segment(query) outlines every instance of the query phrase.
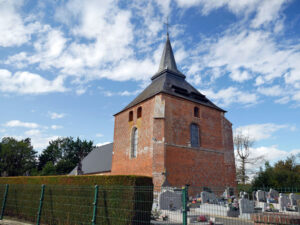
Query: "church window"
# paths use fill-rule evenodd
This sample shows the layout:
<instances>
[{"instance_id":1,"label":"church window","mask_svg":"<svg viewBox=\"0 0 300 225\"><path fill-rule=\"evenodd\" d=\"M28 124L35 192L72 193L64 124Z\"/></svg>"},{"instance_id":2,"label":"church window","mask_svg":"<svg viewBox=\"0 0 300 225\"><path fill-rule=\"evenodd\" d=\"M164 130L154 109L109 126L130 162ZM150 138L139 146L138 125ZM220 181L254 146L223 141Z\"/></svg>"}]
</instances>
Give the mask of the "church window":
<instances>
[{"instance_id":1,"label":"church window","mask_svg":"<svg viewBox=\"0 0 300 225\"><path fill-rule=\"evenodd\" d=\"M192 123L190 126L190 139L191 147L199 147L199 126L196 124Z\"/></svg>"},{"instance_id":2,"label":"church window","mask_svg":"<svg viewBox=\"0 0 300 225\"><path fill-rule=\"evenodd\" d=\"M137 153L138 139L138 130L135 126L132 131L131 144L131 158L135 158L137 157Z\"/></svg>"},{"instance_id":3,"label":"church window","mask_svg":"<svg viewBox=\"0 0 300 225\"><path fill-rule=\"evenodd\" d=\"M194 117L199 117L199 108L198 107L194 107Z\"/></svg>"},{"instance_id":4,"label":"church window","mask_svg":"<svg viewBox=\"0 0 300 225\"><path fill-rule=\"evenodd\" d=\"M137 118L143 117L142 116L142 107L138 107L137 112Z\"/></svg>"},{"instance_id":5,"label":"church window","mask_svg":"<svg viewBox=\"0 0 300 225\"><path fill-rule=\"evenodd\" d=\"M130 111L129 114L129 121L133 121L133 111Z\"/></svg>"}]
</instances>

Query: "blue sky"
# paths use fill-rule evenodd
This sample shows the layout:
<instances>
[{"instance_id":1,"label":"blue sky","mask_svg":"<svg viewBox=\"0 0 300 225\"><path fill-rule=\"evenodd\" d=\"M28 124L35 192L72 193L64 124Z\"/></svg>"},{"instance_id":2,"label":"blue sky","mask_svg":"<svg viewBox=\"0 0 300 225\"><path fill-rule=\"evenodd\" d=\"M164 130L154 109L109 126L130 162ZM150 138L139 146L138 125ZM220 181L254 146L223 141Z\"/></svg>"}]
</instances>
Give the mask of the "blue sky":
<instances>
[{"instance_id":1,"label":"blue sky","mask_svg":"<svg viewBox=\"0 0 300 225\"><path fill-rule=\"evenodd\" d=\"M264 155L269 160L278 160L300 152L299 136L300 132L300 1L271 0L152 0L148 1L136 0L130 1L98 0L82 1L78 0L60 1L25 1L0 0L0 104L1 108L0 125L0 137L13 136L20 139L30 137L35 148L40 151L46 146L49 140L64 136L79 137L93 141L97 144L113 141L114 113L118 112L149 84L151 76L157 71L166 36L166 30L164 23L168 16L170 25L170 36L178 67L187 77L188 81L219 106L228 111L226 116L233 124L234 130L242 130L257 140L252 155Z\"/></svg>"}]
</instances>

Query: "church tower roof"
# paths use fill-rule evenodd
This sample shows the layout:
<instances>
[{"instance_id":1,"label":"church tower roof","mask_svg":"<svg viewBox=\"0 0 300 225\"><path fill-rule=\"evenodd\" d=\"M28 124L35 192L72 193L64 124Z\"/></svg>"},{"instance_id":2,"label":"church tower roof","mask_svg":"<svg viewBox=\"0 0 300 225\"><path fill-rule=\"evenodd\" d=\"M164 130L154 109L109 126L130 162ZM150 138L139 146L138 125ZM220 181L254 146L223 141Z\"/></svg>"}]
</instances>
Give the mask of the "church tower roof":
<instances>
[{"instance_id":1,"label":"church tower roof","mask_svg":"<svg viewBox=\"0 0 300 225\"><path fill-rule=\"evenodd\" d=\"M152 76L151 80L152 80L151 84L147 87L130 103L123 109L119 113L140 103L160 93L164 93L178 97L200 104L213 108L223 112L227 112L220 108L213 103L209 100L202 94L185 80L186 76L179 71L177 67L171 44L169 37L169 34L167 34L167 38L162 55L159 67L158 72Z\"/></svg>"},{"instance_id":2,"label":"church tower roof","mask_svg":"<svg viewBox=\"0 0 300 225\"><path fill-rule=\"evenodd\" d=\"M158 73L166 69L168 69L175 72L180 73L177 68L177 67L173 53L173 52L169 37L169 34L167 34L167 38L162 55L159 67Z\"/></svg>"}]
</instances>

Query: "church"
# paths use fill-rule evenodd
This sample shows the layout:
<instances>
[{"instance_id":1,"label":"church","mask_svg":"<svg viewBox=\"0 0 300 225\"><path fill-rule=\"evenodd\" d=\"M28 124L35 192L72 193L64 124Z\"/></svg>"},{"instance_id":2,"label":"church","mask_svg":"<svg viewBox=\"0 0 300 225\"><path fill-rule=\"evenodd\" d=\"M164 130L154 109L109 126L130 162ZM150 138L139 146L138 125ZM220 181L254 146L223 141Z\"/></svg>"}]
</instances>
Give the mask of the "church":
<instances>
[{"instance_id":1,"label":"church","mask_svg":"<svg viewBox=\"0 0 300 225\"><path fill-rule=\"evenodd\" d=\"M80 174L119 175L142 175L152 177L154 186L181 186L188 184L192 186L221 188L228 187L236 187L236 179L232 129L232 124L225 117L226 111L217 106L186 81L186 76L178 70L168 34L157 73L152 76L150 85L143 90L136 98L120 111L114 115L115 119L114 130L114 139L113 143L96 148L82 160ZM76 167L69 175L76 175L80 169Z\"/></svg>"}]
</instances>

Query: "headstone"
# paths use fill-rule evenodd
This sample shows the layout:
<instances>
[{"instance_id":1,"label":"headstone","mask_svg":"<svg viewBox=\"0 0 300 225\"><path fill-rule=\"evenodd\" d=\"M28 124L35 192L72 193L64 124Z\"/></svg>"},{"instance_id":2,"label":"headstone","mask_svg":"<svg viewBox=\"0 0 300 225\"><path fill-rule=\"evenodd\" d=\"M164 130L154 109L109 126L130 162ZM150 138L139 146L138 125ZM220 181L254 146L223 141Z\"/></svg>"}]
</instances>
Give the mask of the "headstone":
<instances>
[{"instance_id":1,"label":"headstone","mask_svg":"<svg viewBox=\"0 0 300 225\"><path fill-rule=\"evenodd\" d=\"M256 193L256 197L257 201L262 202L266 202L266 192L261 190L258 190Z\"/></svg>"},{"instance_id":2,"label":"headstone","mask_svg":"<svg viewBox=\"0 0 300 225\"><path fill-rule=\"evenodd\" d=\"M163 191L159 196L159 209L164 210L177 210L181 208L182 206L182 195L181 191L166 190L168 191Z\"/></svg>"},{"instance_id":3,"label":"headstone","mask_svg":"<svg viewBox=\"0 0 300 225\"><path fill-rule=\"evenodd\" d=\"M240 198L244 198L243 197L248 199L249 197L247 192L245 192L241 191L239 195Z\"/></svg>"},{"instance_id":4,"label":"headstone","mask_svg":"<svg viewBox=\"0 0 300 225\"><path fill-rule=\"evenodd\" d=\"M270 189L269 193L268 191L268 197L271 199L275 199L273 200L277 201L279 196L279 192L273 189Z\"/></svg>"},{"instance_id":5,"label":"headstone","mask_svg":"<svg viewBox=\"0 0 300 225\"><path fill-rule=\"evenodd\" d=\"M289 196L289 201L291 206L296 206L297 204L297 199L294 193L290 193Z\"/></svg>"},{"instance_id":6,"label":"headstone","mask_svg":"<svg viewBox=\"0 0 300 225\"><path fill-rule=\"evenodd\" d=\"M286 207L287 208L289 204L289 200L288 196L281 193L280 194L278 199L279 205L279 210L282 211L286 211Z\"/></svg>"},{"instance_id":7,"label":"headstone","mask_svg":"<svg viewBox=\"0 0 300 225\"><path fill-rule=\"evenodd\" d=\"M252 200L255 201L257 200L256 195L256 191L253 191L252 194Z\"/></svg>"},{"instance_id":8,"label":"headstone","mask_svg":"<svg viewBox=\"0 0 300 225\"><path fill-rule=\"evenodd\" d=\"M214 193L210 193L205 191L202 191L201 194L201 199L202 203L208 203L217 204L218 202L218 201Z\"/></svg>"},{"instance_id":9,"label":"headstone","mask_svg":"<svg viewBox=\"0 0 300 225\"><path fill-rule=\"evenodd\" d=\"M201 194L201 199L202 203L208 203L209 201L209 193L205 191L202 191Z\"/></svg>"},{"instance_id":10,"label":"headstone","mask_svg":"<svg viewBox=\"0 0 300 225\"><path fill-rule=\"evenodd\" d=\"M228 199L232 196L234 196L234 189L230 187L227 187L224 192L223 195L224 198L227 199Z\"/></svg>"},{"instance_id":11,"label":"headstone","mask_svg":"<svg viewBox=\"0 0 300 225\"><path fill-rule=\"evenodd\" d=\"M254 207L254 202L250 200L243 197L240 199L239 200L239 208L240 216L242 216L244 214L248 214L253 213L255 212Z\"/></svg>"}]
</instances>

